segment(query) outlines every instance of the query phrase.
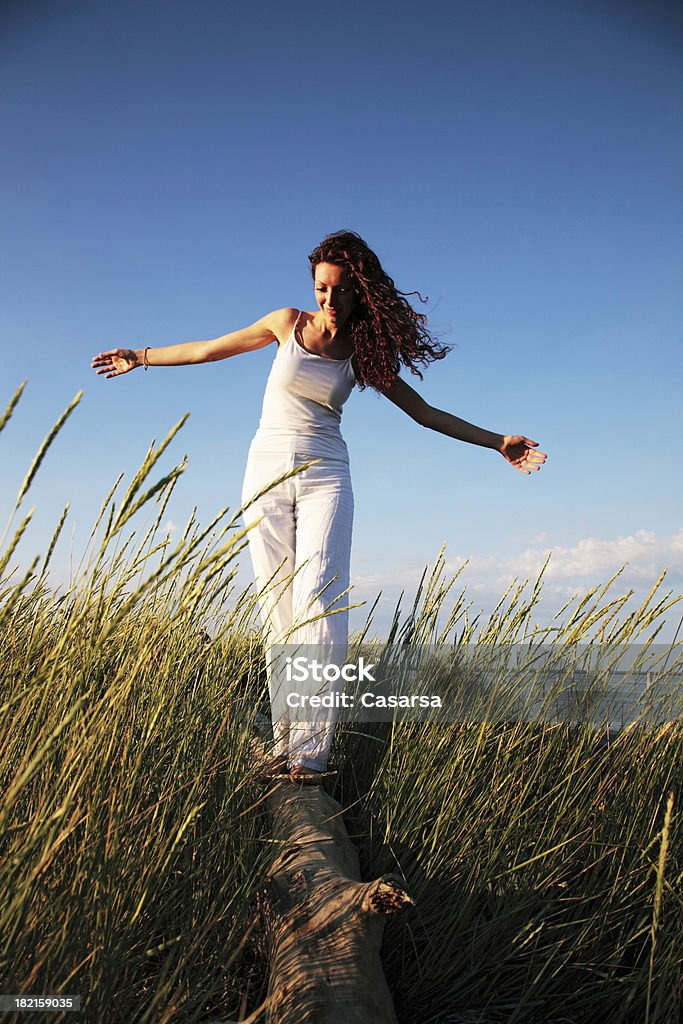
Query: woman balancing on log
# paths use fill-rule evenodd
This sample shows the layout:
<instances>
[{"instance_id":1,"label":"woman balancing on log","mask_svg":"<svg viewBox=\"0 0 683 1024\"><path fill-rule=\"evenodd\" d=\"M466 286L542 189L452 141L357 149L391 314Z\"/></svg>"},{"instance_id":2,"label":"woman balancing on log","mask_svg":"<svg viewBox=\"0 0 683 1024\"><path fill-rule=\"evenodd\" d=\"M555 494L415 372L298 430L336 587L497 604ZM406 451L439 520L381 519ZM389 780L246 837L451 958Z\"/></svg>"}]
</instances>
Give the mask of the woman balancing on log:
<instances>
[{"instance_id":1,"label":"woman balancing on log","mask_svg":"<svg viewBox=\"0 0 683 1024\"><path fill-rule=\"evenodd\" d=\"M108 379L138 368L194 364L221 360L277 342L277 350L265 390L261 420L249 450L242 499L261 518L248 532L249 548L260 596L260 608L267 634L274 745L261 770L266 777L288 773L293 781L316 783L325 777L335 724L330 720L323 726L291 721L276 708L270 651L276 643L323 645L324 650L345 651L348 637L348 608L342 607L349 585L353 511L354 505L347 448L340 431L342 408L354 387L376 389L420 425L456 439L497 451L514 467L526 474L539 469L546 459L533 440L521 435L504 435L485 430L430 405L398 375L402 366L423 379L419 368L444 357L449 350L429 336L425 315L413 310L406 294L397 289L376 255L355 232L341 231L328 235L309 256L317 309L313 311L285 308L272 311L248 327L211 340L140 349L115 349L96 355L91 365ZM312 460L317 461L259 495L272 481Z\"/></svg>"}]
</instances>

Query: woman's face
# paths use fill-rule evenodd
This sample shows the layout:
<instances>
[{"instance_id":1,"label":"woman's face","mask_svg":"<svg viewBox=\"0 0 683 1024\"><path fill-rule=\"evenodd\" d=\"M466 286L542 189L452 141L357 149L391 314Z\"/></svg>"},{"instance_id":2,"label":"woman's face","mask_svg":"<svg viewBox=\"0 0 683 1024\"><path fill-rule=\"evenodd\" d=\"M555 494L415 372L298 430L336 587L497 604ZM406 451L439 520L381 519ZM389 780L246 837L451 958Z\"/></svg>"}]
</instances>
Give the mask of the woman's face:
<instances>
[{"instance_id":1,"label":"woman's face","mask_svg":"<svg viewBox=\"0 0 683 1024\"><path fill-rule=\"evenodd\" d=\"M314 276L314 286L317 303L323 314L326 328L330 330L339 331L347 321L355 305L355 294L350 277L344 268L335 264L321 263L315 267Z\"/></svg>"}]
</instances>

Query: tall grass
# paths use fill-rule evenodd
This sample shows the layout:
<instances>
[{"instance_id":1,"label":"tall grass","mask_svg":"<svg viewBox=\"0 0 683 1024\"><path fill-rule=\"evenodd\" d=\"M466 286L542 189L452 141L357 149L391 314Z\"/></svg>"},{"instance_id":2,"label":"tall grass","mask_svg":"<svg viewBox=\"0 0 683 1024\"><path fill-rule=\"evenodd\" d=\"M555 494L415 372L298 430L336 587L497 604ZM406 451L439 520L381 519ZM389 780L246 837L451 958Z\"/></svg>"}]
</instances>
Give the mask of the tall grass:
<instances>
[{"instance_id":1,"label":"tall grass","mask_svg":"<svg viewBox=\"0 0 683 1024\"><path fill-rule=\"evenodd\" d=\"M0 862L0 974L4 993L81 994L83 1020L109 1022L199 1020L208 1008L236 1018L244 1001L260 997L265 971L254 954L252 899L270 854L257 790L251 776L250 721L262 687L261 649L251 626L255 608L253 594L233 595L234 559L244 545L244 532L224 512L204 531L191 519L177 544L162 533L162 516L183 464L150 485L150 476L177 427L160 446L152 448L119 503L115 486L105 500L74 583L61 595L48 589L46 569L67 514L62 515L42 567L35 563L22 575L0 576ZM47 437L19 491L15 514L63 420ZM10 536L2 566L4 572L28 524L23 520ZM150 507L153 521L140 535L132 527ZM9 421L17 395L0 424Z\"/></svg>"},{"instance_id":2,"label":"tall grass","mask_svg":"<svg viewBox=\"0 0 683 1024\"><path fill-rule=\"evenodd\" d=\"M338 796L348 807L367 877L398 870L407 880L418 907L412 915L390 922L385 941L385 961L401 1021L440 1022L615 1024L646 1021L673 1024L683 1013L683 863L679 806L683 780L683 732L680 721L650 728L640 724L603 743L594 728L538 722L484 722L347 727L337 737L337 755L344 767ZM533 625L532 612L540 596L539 580L527 598L524 585L513 587L487 622L467 621L464 593L460 594L447 622L451 642L475 644L545 638L569 652L577 640L631 642L649 628L656 635L659 617L677 600L659 593L661 580L635 614L614 617L626 600L608 596L609 585L594 590L564 609L564 620L543 630ZM442 556L405 622L394 622L394 640L401 643L447 641L434 613L455 580L446 580Z\"/></svg>"},{"instance_id":3,"label":"tall grass","mask_svg":"<svg viewBox=\"0 0 683 1024\"><path fill-rule=\"evenodd\" d=\"M125 491L119 479L102 505L75 577L62 593L50 589L48 569L69 511L63 510L45 556L19 574L10 568L31 517L19 510L74 401L47 436L22 485L0 554L0 970L3 992L81 994L81 1019L95 1023L236 1020L257 1009L265 995L265 964L256 909L258 888L272 855L261 790L253 782L252 724L264 692L264 666L253 591L235 592L235 560L247 540L235 517L224 510L204 529L191 517L177 542L164 534L162 523L185 462L159 475L159 461L183 421L147 456ZM544 724L472 724L339 727L334 752L340 771L335 794L346 807L367 878L392 869L406 875L418 909L388 927L384 955L401 1022L671 1022L680 1015L683 909L680 816L683 755L680 727L628 731L603 750L591 732ZM390 640L406 645L439 642L489 644L543 637L534 620L543 582L513 585L488 620L473 614L440 556L406 615L396 614ZM544 635L562 645L588 639L628 642L653 634L674 599L657 585L642 606L628 612L626 596L610 596L615 579L568 604ZM5 428L19 401L21 388L0 420Z\"/></svg>"}]
</instances>

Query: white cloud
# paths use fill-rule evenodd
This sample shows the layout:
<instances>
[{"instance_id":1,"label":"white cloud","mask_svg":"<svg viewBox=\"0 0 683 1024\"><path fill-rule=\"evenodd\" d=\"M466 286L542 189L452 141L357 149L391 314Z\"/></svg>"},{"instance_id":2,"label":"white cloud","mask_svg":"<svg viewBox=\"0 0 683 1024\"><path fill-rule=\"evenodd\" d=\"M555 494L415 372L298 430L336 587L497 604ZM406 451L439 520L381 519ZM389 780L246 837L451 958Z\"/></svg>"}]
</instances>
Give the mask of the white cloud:
<instances>
[{"instance_id":1,"label":"white cloud","mask_svg":"<svg viewBox=\"0 0 683 1024\"><path fill-rule=\"evenodd\" d=\"M667 569L667 576L672 582L683 579L683 529L668 537L658 537L652 530L640 529L632 535L613 539L585 538L569 548L562 545L549 546L537 539L543 546L530 546L520 553L504 558L474 556L469 559L468 575L474 574L491 582L495 579L509 581L515 578L535 580L549 555L550 560L544 575L546 581L576 581L577 585L604 582L620 568L626 566L623 577L640 582L650 579L653 584L663 569ZM457 556L448 560L448 570L454 573L465 559Z\"/></svg>"},{"instance_id":2,"label":"white cloud","mask_svg":"<svg viewBox=\"0 0 683 1024\"><path fill-rule=\"evenodd\" d=\"M683 556L683 528L675 533L671 539L670 548L672 552L680 556Z\"/></svg>"},{"instance_id":3,"label":"white cloud","mask_svg":"<svg viewBox=\"0 0 683 1024\"><path fill-rule=\"evenodd\" d=\"M644 600L665 568L667 574L658 593L662 598L669 589L676 595L683 591L683 528L668 536L659 536L654 531L642 528L630 535L613 538L585 538L570 546L548 544L548 536L540 533L524 551L504 557L474 555L467 558L458 554L447 557L444 576L449 579L468 561L450 594L454 598L464 587L466 601L473 604L472 612L492 610L514 580L535 582L549 554L550 559L544 574L542 597L538 608L544 610L543 620L549 620L567 600L576 595L583 595L597 585L605 585L612 576L622 570L609 591L613 598L634 591L625 613ZM402 605L406 612L412 603L424 567L413 566L364 576L353 575L352 599L373 602L380 590L384 593L381 605L386 616L390 605L392 612L402 589L406 592ZM683 608L683 602L669 613L677 622ZM362 612L356 613L356 622Z\"/></svg>"}]
</instances>

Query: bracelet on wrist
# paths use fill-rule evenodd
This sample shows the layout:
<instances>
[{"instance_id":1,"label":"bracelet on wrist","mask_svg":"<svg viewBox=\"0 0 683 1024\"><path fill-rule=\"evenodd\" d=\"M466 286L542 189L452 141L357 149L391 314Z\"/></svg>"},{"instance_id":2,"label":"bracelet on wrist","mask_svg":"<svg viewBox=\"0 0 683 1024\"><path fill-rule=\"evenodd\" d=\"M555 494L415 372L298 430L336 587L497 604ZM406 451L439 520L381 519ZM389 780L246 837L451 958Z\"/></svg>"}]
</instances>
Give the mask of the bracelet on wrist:
<instances>
[{"instance_id":1,"label":"bracelet on wrist","mask_svg":"<svg viewBox=\"0 0 683 1024\"><path fill-rule=\"evenodd\" d=\"M144 370L147 371L150 365L148 359L147 354L149 350L150 346L148 346L144 349L143 360Z\"/></svg>"}]
</instances>

